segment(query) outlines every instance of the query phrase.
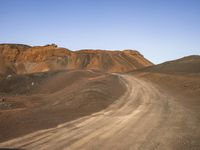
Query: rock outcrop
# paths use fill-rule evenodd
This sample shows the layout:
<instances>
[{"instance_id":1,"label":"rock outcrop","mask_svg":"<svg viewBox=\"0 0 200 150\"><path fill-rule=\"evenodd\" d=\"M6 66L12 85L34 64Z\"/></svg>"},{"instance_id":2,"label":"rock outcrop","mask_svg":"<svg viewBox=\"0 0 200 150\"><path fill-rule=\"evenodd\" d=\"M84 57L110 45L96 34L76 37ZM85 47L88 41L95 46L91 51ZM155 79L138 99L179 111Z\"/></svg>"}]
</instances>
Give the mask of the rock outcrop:
<instances>
[{"instance_id":1,"label":"rock outcrop","mask_svg":"<svg viewBox=\"0 0 200 150\"><path fill-rule=\"evenodd\" d=\"M98 70L106 72L125 72L134 70L148 66L152 65L152 63L143 57L138 51L132 50L125 50L121 51L117 50L113 51L103 50L94 50L86 49L88 50L70 51L69 49L57 47L55 44L43 46L36 46L32 47L27 45L15 44L0 44L0 73L12 73L21 74L39 72L44 72L53 70L72 69L91 69Z\"/></svg>"}]
</instances>

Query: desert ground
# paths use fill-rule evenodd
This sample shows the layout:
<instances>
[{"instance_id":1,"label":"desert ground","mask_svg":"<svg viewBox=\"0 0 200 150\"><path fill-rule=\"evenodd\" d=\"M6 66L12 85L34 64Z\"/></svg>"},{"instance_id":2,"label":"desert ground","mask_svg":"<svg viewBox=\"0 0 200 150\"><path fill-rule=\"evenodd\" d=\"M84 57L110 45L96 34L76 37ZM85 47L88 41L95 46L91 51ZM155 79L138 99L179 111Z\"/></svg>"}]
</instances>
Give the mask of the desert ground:
<instances>
[{"instance_id":1,"label":"desert ground","mask_svg":"<svg viewBox=\"0 0 200 150\"><path fill-rule=\"evenodd\" d=\"M112 149L119 150L200 150L200 56L190 56L181 59L172 61L157 65L148 66L141 69L125 72L107 72L90 69L73 69L42 72L23 74L1 75L0 80L0 91L1 95L0 110L0 148L30 150L28 149L47 150L95 150L99 149L104 150L108 150Z\"/></svg>"}]
</instances>

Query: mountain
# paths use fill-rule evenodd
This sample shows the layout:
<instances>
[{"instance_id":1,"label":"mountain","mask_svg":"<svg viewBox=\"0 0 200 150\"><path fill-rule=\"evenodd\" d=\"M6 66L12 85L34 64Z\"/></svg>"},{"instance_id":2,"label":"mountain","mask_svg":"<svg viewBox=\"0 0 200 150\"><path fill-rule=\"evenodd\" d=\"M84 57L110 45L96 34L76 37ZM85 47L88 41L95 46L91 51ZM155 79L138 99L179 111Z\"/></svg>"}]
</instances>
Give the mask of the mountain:
<instances>
[{"instance_id":1,"label":"mountain","mask_svg":"<svg viewBox=\"0 0 200 150\"><path fill-rule=\"evenodd\" d=\"M54 44L43 46L36 46L32 47L27 45L17 44L0 44L0 59L1 57L0 66L0 73L12 73L21 74L39 72L43 72L56 70L71 69L86 69L99 70L105 72L126 72L153 65L153 64L142 56L138 51L132 50L125 50L121 51L117 50L113 51L105 50L92 50L90 49L74 51L64 48L56 47L58 46Z\"/></svg>"}]
</instances>

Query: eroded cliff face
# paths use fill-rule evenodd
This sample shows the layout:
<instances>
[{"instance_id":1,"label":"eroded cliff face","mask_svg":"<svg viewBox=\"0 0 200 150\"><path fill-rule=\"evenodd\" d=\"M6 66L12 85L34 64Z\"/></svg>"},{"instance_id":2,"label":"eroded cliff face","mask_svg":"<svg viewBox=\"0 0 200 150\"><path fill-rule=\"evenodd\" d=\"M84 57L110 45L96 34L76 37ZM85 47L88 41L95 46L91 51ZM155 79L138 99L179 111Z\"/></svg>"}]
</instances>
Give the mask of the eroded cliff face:
<instances>
[{"instance_id":1,"label":"eroded cliff face","mask_svg":"<svg viewBox=\"0 0 200 150\"><path fill-rule=\"evenodd\" d=\"M69 49L57 47L55 44L43 46L35 46L33 47L25 45L15 44L0 44L0 73L12 73L21 74L38 72L42 72L54 70L71 69L93 69L108 72L125 72L141 68L152 65L152 63L146 59L138 52L134 50L115 51L101 50L88 50L70 51Z\"/></svg>"}]
</instances>

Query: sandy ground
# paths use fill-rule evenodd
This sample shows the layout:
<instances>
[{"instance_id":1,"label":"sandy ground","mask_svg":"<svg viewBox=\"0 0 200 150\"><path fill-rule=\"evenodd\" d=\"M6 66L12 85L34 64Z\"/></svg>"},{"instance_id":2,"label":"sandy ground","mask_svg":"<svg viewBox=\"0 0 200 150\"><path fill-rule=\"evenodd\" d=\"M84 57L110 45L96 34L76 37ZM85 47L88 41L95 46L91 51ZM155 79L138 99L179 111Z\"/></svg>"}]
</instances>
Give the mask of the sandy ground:
<instances>
[{"instance_id":1,"label":"sandy ground","mask_svg":"<svg viewBox=\"0 0 200 150\"><path fill-rule=\"evenodd\" d=\"M108 150L112 149L119 150L152 150L156 149L161 150L196 150L200 149L200 121L196 114L196 110L190 109L175 100L177 95L165 91L164 88L159 87L150 81L135 77L131 75L119 75L121 79L127 87L127 92L107 108L101 111L57 126L53 128L38 131L15 139L0 143L0 147L18 148L25 149L50 150L48 149L71 150L95 150L99 149Z\"/></svg>"},{"instance_id":2,"label":"sandy ground","mask_svg":"<svg viewBox=\"0 0 200 150\"><path fill-rule=\"evenodd\" d=\"M123 95L126 90L125 86L117 76L110 74L98 72L90 70L87 71L83 70L69 70L65 71L49 72L36 74L22 75L14 75L10 77L6 77L0 80L0 142L6 141L18 137L35 132L39 130L51 128L63 123L100 111L106 108L122 95Z\"/></svg>"}]
</instances>

